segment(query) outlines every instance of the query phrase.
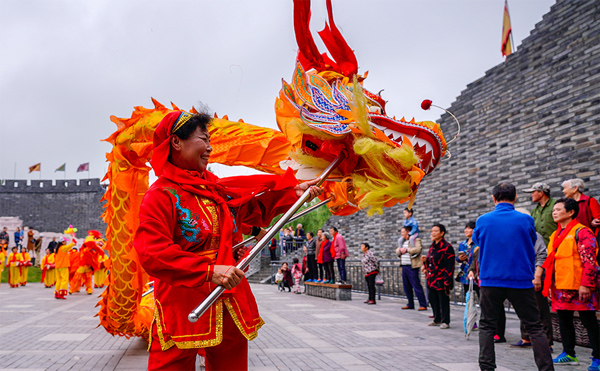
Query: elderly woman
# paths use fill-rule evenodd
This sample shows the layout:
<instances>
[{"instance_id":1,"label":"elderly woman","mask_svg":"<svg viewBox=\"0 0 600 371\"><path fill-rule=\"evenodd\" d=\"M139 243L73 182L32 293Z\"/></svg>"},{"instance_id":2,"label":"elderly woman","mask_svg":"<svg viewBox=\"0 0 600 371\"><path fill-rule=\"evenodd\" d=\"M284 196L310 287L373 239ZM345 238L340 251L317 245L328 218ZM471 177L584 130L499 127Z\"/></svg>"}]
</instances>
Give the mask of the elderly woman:
<instances>
[{"instance_id":1,"label":"elderly woman","mask_svg":"<svg viewBox=\"0 0 600 371\"><path fill-rule=\"evenodd\" d=\"M446 229L444 225L438 223L433 225L430 233L430 237L432 242L427 256L421 269L426 273L429 301L433 311L434 319L428 326L440 326L441 329L449 329L450 317L449 296L453 287L454 280L453 276L455 264L454 262L455 256L454 250L451 244L445 240Z\"/></svg>"},{"instance_id":2,"label":"elderly woman","mask_svg":"<svg viewBox=\"0 0 600 371\"><path fill-rule=\"evenodd\" d=\"M600 309L598 292L595 288L595 263L598 250L597 242L591 230L580 223L576 219L580 208L576 199L564 198L556 201L553 210L553 220L559 224L559 229L552 234L547 248L548 256L543 266L546 270L543 294L547 296L550 289L552 300L552 309L558 314L560 331L563 342L563 352L554 360L554 364L569 365L579 365L575 352L575 331L573 321L574 311L578 311L580 319L587 331L592 349L592 364L587 370L600 370L599 328L596 317L596 311Z\"/></svg>"},{"instance_id":3,"label":"elderly woman","mask_svg":"<svg viewBox=\"0 0 600 371\"><path fill-rule=\"evenodd\" d=\"M234 266L244 253L231 251L233 244L242 240L242 234L261 235L261 227L268 226L273 217L287 210L313 182L298 184L291 171L282 176L260 176L236 177L220 179L206 170L212 150L208 128L211 118L207 113L193 114L175 110L165 116L154 132L152 166L158 178L146 193L140 206L139 225L134 242L142 267L154 280L156 310L150 336L148 370L194 370L198 348L205 348L207 370L221 369L234 370L247 370L247 341L254 339L263 323L252 293L242 271ZM188 322L187 315L218 286L223 286L227 291L194 323ZM313 198L321 192L317 187L311 187L310 193Z\"/></svg>"},{"instance_id":4,"label":"elderly woman","mask_svg":"<svg viewBox=\"0 0 600 371\"><path fill-rule=\"evenodd\" d=\"M595 236L598 236L600 229L600 206L597 200L582 193L584 190L584 180L576 178L568 180L562 183L564 197L573 199L578 202L579 212L576 218L578 222L591 229Z\"/></svg>"},{"instance_id":5,"label":"elderly woman","mask_svg":"<svg viewBox=\"0 0 600 371\"><path fill-rule=\"evenodd\" d=\"M322 262L325 272L325 281L322 283L329 283L333 284L335 281L335 273L333 264L335 255L335 249L332 243L332 236L327 232L323 232L321 235L321 256Z\"/></svg>"},{"instance_id":6,"label":"elderly woman","mask_svg":"<svg viewBox=\"0 0 600 371\"><path fill-rule=\"evenodd\" d=\"M368 300L364 303L371 305L376 304L375 297L376 297L375 288L375 281L376 277L379 272L379 264L377 259L374 255L370 250L370 245L366 242L361 244L361 250L364 254L362 258L362 265L368 290Z\"/></svg>"}]
</instances>

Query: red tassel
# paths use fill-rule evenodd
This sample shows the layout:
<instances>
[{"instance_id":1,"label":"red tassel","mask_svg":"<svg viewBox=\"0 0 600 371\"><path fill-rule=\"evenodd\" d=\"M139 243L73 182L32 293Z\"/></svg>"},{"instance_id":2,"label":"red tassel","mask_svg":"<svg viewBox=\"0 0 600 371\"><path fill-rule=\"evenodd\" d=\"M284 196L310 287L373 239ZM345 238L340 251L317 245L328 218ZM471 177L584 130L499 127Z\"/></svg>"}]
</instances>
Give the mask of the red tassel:
<instances>
[{"instance_id":1,"label":"red tassel","mask_svg":"<svg viewBox=\"0 0 600 371\"><path fill-rule=\"evenodd\" d=\"M429 110L432 104L432 101L430 100L423 100L423 102L421 104L421 108L424 110Z\"/></svg>"}]
</instances>

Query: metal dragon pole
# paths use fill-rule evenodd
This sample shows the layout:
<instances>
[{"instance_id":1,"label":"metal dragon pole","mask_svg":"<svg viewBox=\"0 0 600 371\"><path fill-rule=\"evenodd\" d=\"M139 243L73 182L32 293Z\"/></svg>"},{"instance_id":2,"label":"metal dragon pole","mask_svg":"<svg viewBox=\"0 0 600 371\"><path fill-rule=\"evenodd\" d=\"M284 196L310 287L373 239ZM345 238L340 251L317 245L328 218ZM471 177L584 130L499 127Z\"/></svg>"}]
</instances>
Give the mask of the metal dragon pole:
<instances>
[{"instance_id":1,"label":"metal dragon pole","mask_svg":"<svg viewBox=\"0 0 600 371\"><path fill-rule=\"evenodd\" d=\"M264 237L255 245L247 256L238 263L236 267L241 270L245 270L249 266L250 262L260 255L262 250L270 241L274 236L291 218L297 211L310 197L310 187L302 195L286 213L272 226ZM226 289L222 286L217 286L206 299L187 315L190 322L196 322L200 317L219 297ZM320 186L346 157L346 153L342 153L317 177L318 181L316 185Z\"/></svg>"},{"instance_id":2,"label":"metal dragon pole","mask_svg":"<svg viewBox=\"0 0 600 371\"><path fill-rule=\"evenodd\" d=\"M326 204L331 201L334 197L330 197L316 204L301 211L296 214L290 219L287 221L290 222L296 220L304 216ZM237 248L245 245L251 242L257 238L253 236L237 244L232 247L233 250ZM142 298L148 295L154 291L153 286L149 290L143 293ZM147 283L150 285L154 283L154 281ZM266 232L270 231L270 227Z\"/></svg>"}]
</instances>

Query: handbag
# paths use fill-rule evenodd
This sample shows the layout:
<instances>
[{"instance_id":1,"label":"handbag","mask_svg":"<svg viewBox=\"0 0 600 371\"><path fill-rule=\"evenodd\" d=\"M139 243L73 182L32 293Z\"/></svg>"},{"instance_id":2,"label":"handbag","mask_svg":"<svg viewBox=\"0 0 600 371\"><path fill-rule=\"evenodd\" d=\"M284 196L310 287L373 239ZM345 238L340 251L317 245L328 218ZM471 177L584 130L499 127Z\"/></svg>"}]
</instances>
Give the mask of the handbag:
<instances>
[{"instance_id":1,"label":"handbag","mask_svg":"<svg viewBox=\"0 0 600 371\"><path fill-rule=\"evenodd\" d=\"M455 279L456 282L461 282L461 279L464 275L464 271L461 270L456 276Z\"/></svg>"},{"instance_id":2,"label":"handbag","mask_svg":"<svg viewBox=\"0 0 600 371\"><path fill-rule=\"evenodd\" d=\"M384 284L384 280L382 276L378 273L375 278L375 284L378 285L382 285Z\"/></svg>"}]
</instances>

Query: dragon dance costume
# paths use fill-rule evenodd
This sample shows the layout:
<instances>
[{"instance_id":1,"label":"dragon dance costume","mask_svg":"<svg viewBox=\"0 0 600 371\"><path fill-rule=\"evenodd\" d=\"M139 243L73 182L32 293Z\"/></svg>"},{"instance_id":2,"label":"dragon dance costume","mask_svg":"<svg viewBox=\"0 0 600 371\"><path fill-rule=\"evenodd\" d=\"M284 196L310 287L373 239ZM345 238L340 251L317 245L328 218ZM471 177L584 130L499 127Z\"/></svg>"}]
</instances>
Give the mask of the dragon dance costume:
<instances>
[{"instance_id":1,"label":"dragon dance costume","mask_svg":"<svg viewBox=\"0 0 600 371\"><path fill-rule=\"evenodd\" d=\"M146 193L140 206L139 225L134 242L142 266L154 280L155 313L151 331L149 369L193 369L198 348L206 348L206 369L247 369L247 341L256 338L258 329L264 324L245 276L234 289L226 291L195 324L187 320L188 313L207 297L216 286L211 282L214 265L236 265L232 250L233 244L242 240L242 233L250 234L249 226L268 226L272 218L288 209L298 199L293 189L298 183L291 171L282 176L262 175L220 179L208 171L201 173L181 169L168 162L171 136L180 121L190 114L175 111L166 115L155 131L152 166L159 178Z\"/></svg>"}]
</instances>

